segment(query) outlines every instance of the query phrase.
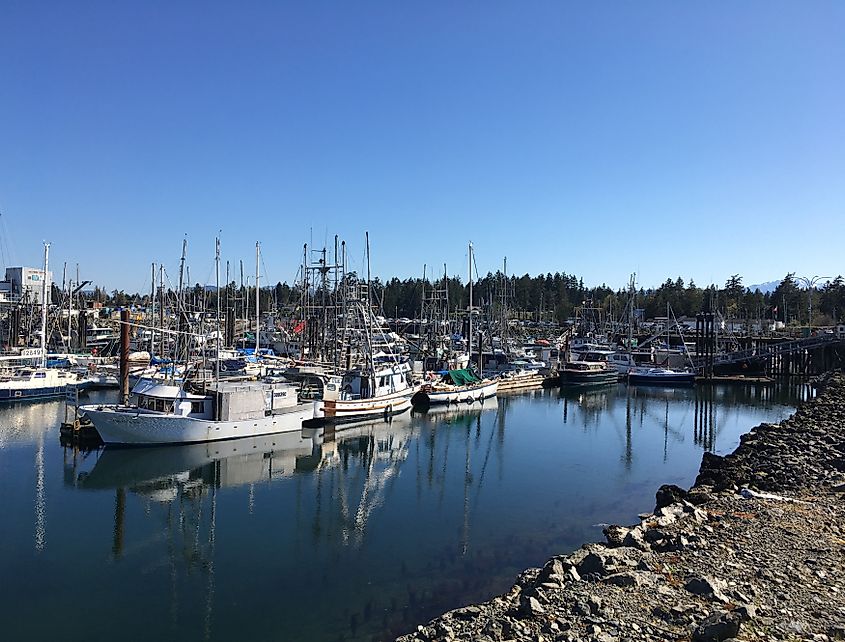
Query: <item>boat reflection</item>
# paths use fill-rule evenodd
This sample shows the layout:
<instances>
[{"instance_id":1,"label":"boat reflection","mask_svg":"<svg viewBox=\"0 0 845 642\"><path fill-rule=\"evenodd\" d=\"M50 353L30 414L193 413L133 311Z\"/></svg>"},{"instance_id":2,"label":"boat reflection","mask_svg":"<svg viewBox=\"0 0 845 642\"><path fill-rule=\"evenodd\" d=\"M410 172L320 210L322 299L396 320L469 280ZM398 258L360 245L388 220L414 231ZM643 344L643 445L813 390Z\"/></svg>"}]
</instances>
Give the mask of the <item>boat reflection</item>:
<instances>
[{"instance_id":1,"label":"boat reflection","mask_svg":"<svg viewBox=\"0 0 845 642\"><path fill-rule=\"evenodd\" d=\"M180 487L212 486L217 488L236 487L289 476L299 471L314 469L319 457L315 460L315 430L250 438L186 445L145 448L103 449L90 472L80 472L74 476L66 476L66 480L82 490L96 490L125 488L158 501L172 501L176 499Z\"/></svg>"}]
</instances>

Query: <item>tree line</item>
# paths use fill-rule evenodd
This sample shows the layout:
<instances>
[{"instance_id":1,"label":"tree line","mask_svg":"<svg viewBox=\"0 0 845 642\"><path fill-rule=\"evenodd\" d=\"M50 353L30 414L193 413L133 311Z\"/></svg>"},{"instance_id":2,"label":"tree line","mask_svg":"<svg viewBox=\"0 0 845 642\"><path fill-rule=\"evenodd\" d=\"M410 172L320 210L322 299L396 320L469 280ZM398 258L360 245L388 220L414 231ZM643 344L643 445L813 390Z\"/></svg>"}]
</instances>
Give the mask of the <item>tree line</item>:
<instances>
[{"instance_id":1,"label":"tree line","mask_svg":"<svg viewBox=\"0 0 845 642\"><path fill-rule=\"evenodd\" d=\"M680 277L668 279L657 288L637 288L634 297L635 305L645 319L664 316L668 305L675 316L693 316L700 312L717 312L731 319L774 321L802 325L808 324L811 310L813 325L829 325L845 317L845 279L840 275L818 288L809 289L800 286L793 273L787 273L773 292L753 291L744 286L740 275L733 275L720 287L714 284L702 288ZM587 304L603 310L615 318L621 318L632 296L627 288L613 289L604 284L593 287L585 286L582 278L561 272L518 276L490 272L473 283L473 305L485 309L501 309L506 306L510 317L562 323L573 318L577 307ZM372 287L374 297L387 317L419 318L423 311L424 292L430 294L435 286L447 295L449 313L458 315L468 307L469 289L460 277L454 275L435 282L418 278L373 280ZM275 286L261 287L261 310L275 309L288 316L297 316L302 294L298 286L279 282ZM97 288L84 294L85 299L98 301L107 307L146 306L150 304L150 294L128 294L121 290L106 291ZM254 307L255 288L238 286L233 282L221 288L221 306L243 311L245 317ZM218 292L196 284L186 290L187 308L195 310L214 309ZM53 301L59 301L62 293L56 290ZM167 296L171 301L175 294L168 289Z\"/></svg>"}]
</instances>

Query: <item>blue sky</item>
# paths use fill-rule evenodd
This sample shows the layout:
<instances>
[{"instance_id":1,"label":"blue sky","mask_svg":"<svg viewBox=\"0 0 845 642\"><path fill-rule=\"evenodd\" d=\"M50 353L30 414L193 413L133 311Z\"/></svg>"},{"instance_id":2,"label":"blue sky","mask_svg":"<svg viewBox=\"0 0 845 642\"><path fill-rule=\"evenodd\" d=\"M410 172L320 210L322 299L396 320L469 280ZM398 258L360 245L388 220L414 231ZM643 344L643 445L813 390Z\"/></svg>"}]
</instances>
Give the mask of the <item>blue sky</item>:
<instances>
[{"instance_id":1,"label":"blue sky","mask_svg":"<svg viewBox=\"0 0 845 642\"><path fill-rule=\"evenodd\" d=\"M520 274L561 271L582 275L586 283L623 287L632 271L646 287L678 275L702 285L742 273L747 285L782 277L788 270L806 276L842 274L845 215L845 4L838 2L568 2L301 2L34 2L5 0L0 11L0 246L5 264L40 264L42 239L51 240L54 266L79 263L82 275L111 289L145 290L152 261L165 263L175 276L182 239L187 233L192 282L213 282L214 236L221 230L224 258L254 271L254 242L261 239L269 280L293 280L305 242L321 245L337 233L349 243L353 269L362 267L364 231L370 231L373 270L377 275L419 276L424 263L466 273L466 242L475 242L479 272L496 269L507 255L509 270Z\"/></svg>"}]
</instances>

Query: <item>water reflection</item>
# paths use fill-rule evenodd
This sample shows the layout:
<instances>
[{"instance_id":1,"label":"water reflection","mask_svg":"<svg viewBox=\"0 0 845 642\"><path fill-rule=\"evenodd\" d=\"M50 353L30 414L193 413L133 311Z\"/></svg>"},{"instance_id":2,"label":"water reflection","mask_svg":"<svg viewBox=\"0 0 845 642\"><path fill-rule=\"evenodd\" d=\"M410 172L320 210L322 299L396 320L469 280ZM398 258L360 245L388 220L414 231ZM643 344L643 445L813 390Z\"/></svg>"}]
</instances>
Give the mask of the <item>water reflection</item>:
<instances>
[{"instance_id":1,"label":"water reflection","mask_svg":"<svg viewBox=\"0 0 845 642\"><path fill-rule=\"evenodd\" d=\"M265 639L356 640L385 639L460 603L485 599L508 586L517 571L600 536L596 522L630 520L653 505L653 492L660 483L690 484L704 450L729 451L752 425L785 417L804 390L784 386L664 389L612 386L594 389L542 390L490 400L483 406L439 408L326 433L315 432L177 447L83 451L56 447L61 406L0 411L0 474L5 482L20 482L21 493L0 483L0 504L6 509L0 546L0 571L44 578L35 601L27 594L11 595L0 608L18 628L11 637L57 637L61 626L36 615L45 605L58 614L68 601L57 580L72 575L81 590L103 605L101 630L89 622L82 638L107 640L116 628L132 626L139 607L151 615L144 631L151 636L186 639ZM18 561L20 548L26 548L33 557ZM51 531L63 537L45 537L48 513ZM47 563L47 558L63 560L57 568Z\"/></svg>"}]
</instances>

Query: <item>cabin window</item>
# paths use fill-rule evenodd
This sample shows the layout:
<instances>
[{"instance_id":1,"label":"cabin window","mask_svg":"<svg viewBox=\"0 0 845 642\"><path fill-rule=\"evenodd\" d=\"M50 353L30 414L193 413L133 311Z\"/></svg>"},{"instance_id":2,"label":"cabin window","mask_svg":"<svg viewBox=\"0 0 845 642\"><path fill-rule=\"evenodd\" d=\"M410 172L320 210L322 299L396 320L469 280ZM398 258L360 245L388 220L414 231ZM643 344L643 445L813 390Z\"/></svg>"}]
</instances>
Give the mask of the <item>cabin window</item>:
<instances>
[{"instance_id":1,"label":"cabin window","mask_svg":"<svg viewBox=\"0 0 845 642\"><path fill-rule=\"evenodd\" d=\"M34 376L36 377L34 378L46 378L46 373L42 372L36 372Z\"/></svg>"},{"instance_id":2,"label":"cabin window","mask_svg":"<svg viewBox=\"0 0 845 642\"><path fill-rule=\"evenodd\" d=\"M191 401L191 412L198 414L204 412L204 403L201 401Z\"/></svg>"}]
</instances>

